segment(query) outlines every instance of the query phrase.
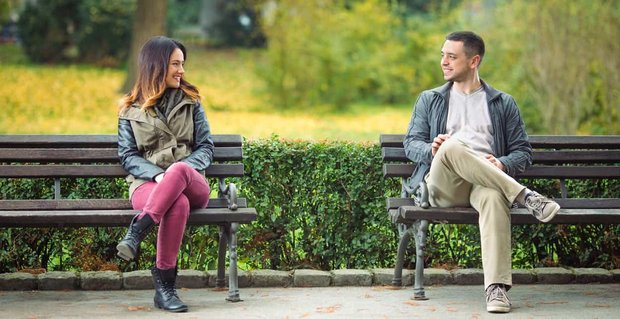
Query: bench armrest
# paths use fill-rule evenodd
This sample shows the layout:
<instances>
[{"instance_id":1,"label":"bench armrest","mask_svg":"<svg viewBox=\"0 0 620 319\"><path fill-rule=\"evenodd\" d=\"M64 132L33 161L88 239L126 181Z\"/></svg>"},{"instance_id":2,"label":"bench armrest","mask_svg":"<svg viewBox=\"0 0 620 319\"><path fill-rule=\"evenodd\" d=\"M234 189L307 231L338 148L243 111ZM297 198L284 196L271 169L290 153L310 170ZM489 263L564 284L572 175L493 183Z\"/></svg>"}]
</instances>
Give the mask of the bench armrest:
<instances>
[{"instance_id":1,"label":"bench armrest","mask_svg":"<svg viewBox=\"0 0 620 319\"><path fill-rule=\"evenodd\" d=\"M415 199L417 204L422 208L426 209L430 207L429 198L428 188L426 182L422 181L417 189L414 195L414 199Z\"/></svg>"},{"instance_id":2,"label":"bench armrest","mask_svg":"<svg viewBox=\"0 0 620 319\"><path fill-rule=\"evenodd\" d=\"M416 205L422 208L426 209L430 207L428 189L427 185L425 181L419 182L418 187L413 189L407 186L407 184L405 180L402 181L403 193L403 197L407 197L411 196L414 200Z\"/></svg>"},{"instance_id":3,"label":"bench armrest","mask_svg":"<svg viewBox=\"0 0 620 319\"><path fill-rule=\"evenodd\" d=\"M226 184L223 178L219 178L218 184L219 186L219 193L218 197L222 198L226 198L228 205L229 210L237 210L238 206L237 200L238 196L236 185L233 183Z\"/></svg>"}]
</instances>

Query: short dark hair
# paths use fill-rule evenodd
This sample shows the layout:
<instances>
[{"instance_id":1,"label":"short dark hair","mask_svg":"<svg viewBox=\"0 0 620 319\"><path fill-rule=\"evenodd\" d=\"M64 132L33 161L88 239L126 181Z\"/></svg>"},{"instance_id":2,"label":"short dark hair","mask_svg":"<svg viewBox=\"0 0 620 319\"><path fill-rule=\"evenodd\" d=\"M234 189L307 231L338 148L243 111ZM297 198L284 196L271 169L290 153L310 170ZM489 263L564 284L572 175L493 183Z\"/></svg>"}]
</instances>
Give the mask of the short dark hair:
<instances>
[{"instance_id":1,"label":"short dark hair","mask_svg":"<svg viewBox=\"0 0 620 319\"><path fill-rule=\"evenodd\" d=\"M472 57L475 55L480 55L480 63L481 63L485 53L485 45L483 39L478 35L473 32L469 31L460 31L451 33L446 36L446 40L463 42L465 53L468 57Z\"/></svg>"}]
</instances>

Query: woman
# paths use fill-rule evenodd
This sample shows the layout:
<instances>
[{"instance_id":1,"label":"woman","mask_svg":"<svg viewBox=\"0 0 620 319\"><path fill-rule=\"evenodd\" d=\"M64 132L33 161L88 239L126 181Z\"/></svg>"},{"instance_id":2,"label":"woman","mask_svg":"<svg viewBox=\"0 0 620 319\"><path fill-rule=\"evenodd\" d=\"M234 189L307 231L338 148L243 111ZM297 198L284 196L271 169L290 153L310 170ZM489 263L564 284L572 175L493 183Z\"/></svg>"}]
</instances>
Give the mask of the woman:
<instances>
[{"instance_id":1,"label":"woman","mask_svg":"<svg viewBox=\"0 0 620 319\"><path fill-rule=\"evenodd\" d=\"M125 260L133 259L137 253L141 242L153 226L158 224L156 264L151 270L156 291L154 301L156 307L173 312L185 312L188 308L178 297L175 285L177 274L177 258L190 208L204 208L208 205L210 189L203 172L213 160L213 144L208 123L201 105L198 89L184 79L184 63L188 52L180 42L163 36L158 36L146 41L139 54L139 74L132 91L121 99L119 112L118 151L121 164L129 174L128 179L130 183L129 193L133 208L141 212L133 218L126 235L117 247L118 255Z\"/></svg>"}]
</instances>

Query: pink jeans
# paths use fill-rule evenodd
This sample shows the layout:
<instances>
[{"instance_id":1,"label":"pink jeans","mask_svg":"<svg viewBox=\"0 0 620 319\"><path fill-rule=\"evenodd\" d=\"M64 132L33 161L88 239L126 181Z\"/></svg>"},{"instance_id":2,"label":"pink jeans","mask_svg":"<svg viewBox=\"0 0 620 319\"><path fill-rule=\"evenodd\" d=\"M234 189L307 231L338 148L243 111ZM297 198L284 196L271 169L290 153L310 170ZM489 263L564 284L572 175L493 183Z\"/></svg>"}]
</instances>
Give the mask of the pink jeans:
<instances>
[{"instance_id":1,"label":"pink jeans","mask_svg":"<svg viewBox=\"0 0 620 319\"><path fill-rule=\"evenodd\" d=\"M180 247L189 213L191 208L203 208L207 206L209 199L210 188L204 176L199 173L187 164L183 162L176 162L165 171L164 176L160 183L148 182L138 187L134 192L131 199L133 208L142 211L138 219L142 218L147 213L159 227L157 241L156 268L167 269L175 268Z\"/></svg>"}]
</instances>

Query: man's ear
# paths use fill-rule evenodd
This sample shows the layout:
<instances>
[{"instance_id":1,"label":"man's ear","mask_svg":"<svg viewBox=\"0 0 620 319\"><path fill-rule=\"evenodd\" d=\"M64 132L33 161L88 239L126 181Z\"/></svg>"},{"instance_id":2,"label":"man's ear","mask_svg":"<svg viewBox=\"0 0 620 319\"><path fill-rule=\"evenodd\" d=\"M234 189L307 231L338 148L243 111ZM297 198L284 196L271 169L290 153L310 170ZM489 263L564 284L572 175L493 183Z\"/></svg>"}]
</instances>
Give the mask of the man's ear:
<instances>
[{"instance_id":1,"label":"man's ear","mask_svg":"<svg viewBox=\"0 0 620 319\"><path fill-rule=\"evenodd\" d=\"M480 55L476 55L471 59L470 64L470 68L477 68L479 66L481 59Z\"/></svg>"}]
</instances>

